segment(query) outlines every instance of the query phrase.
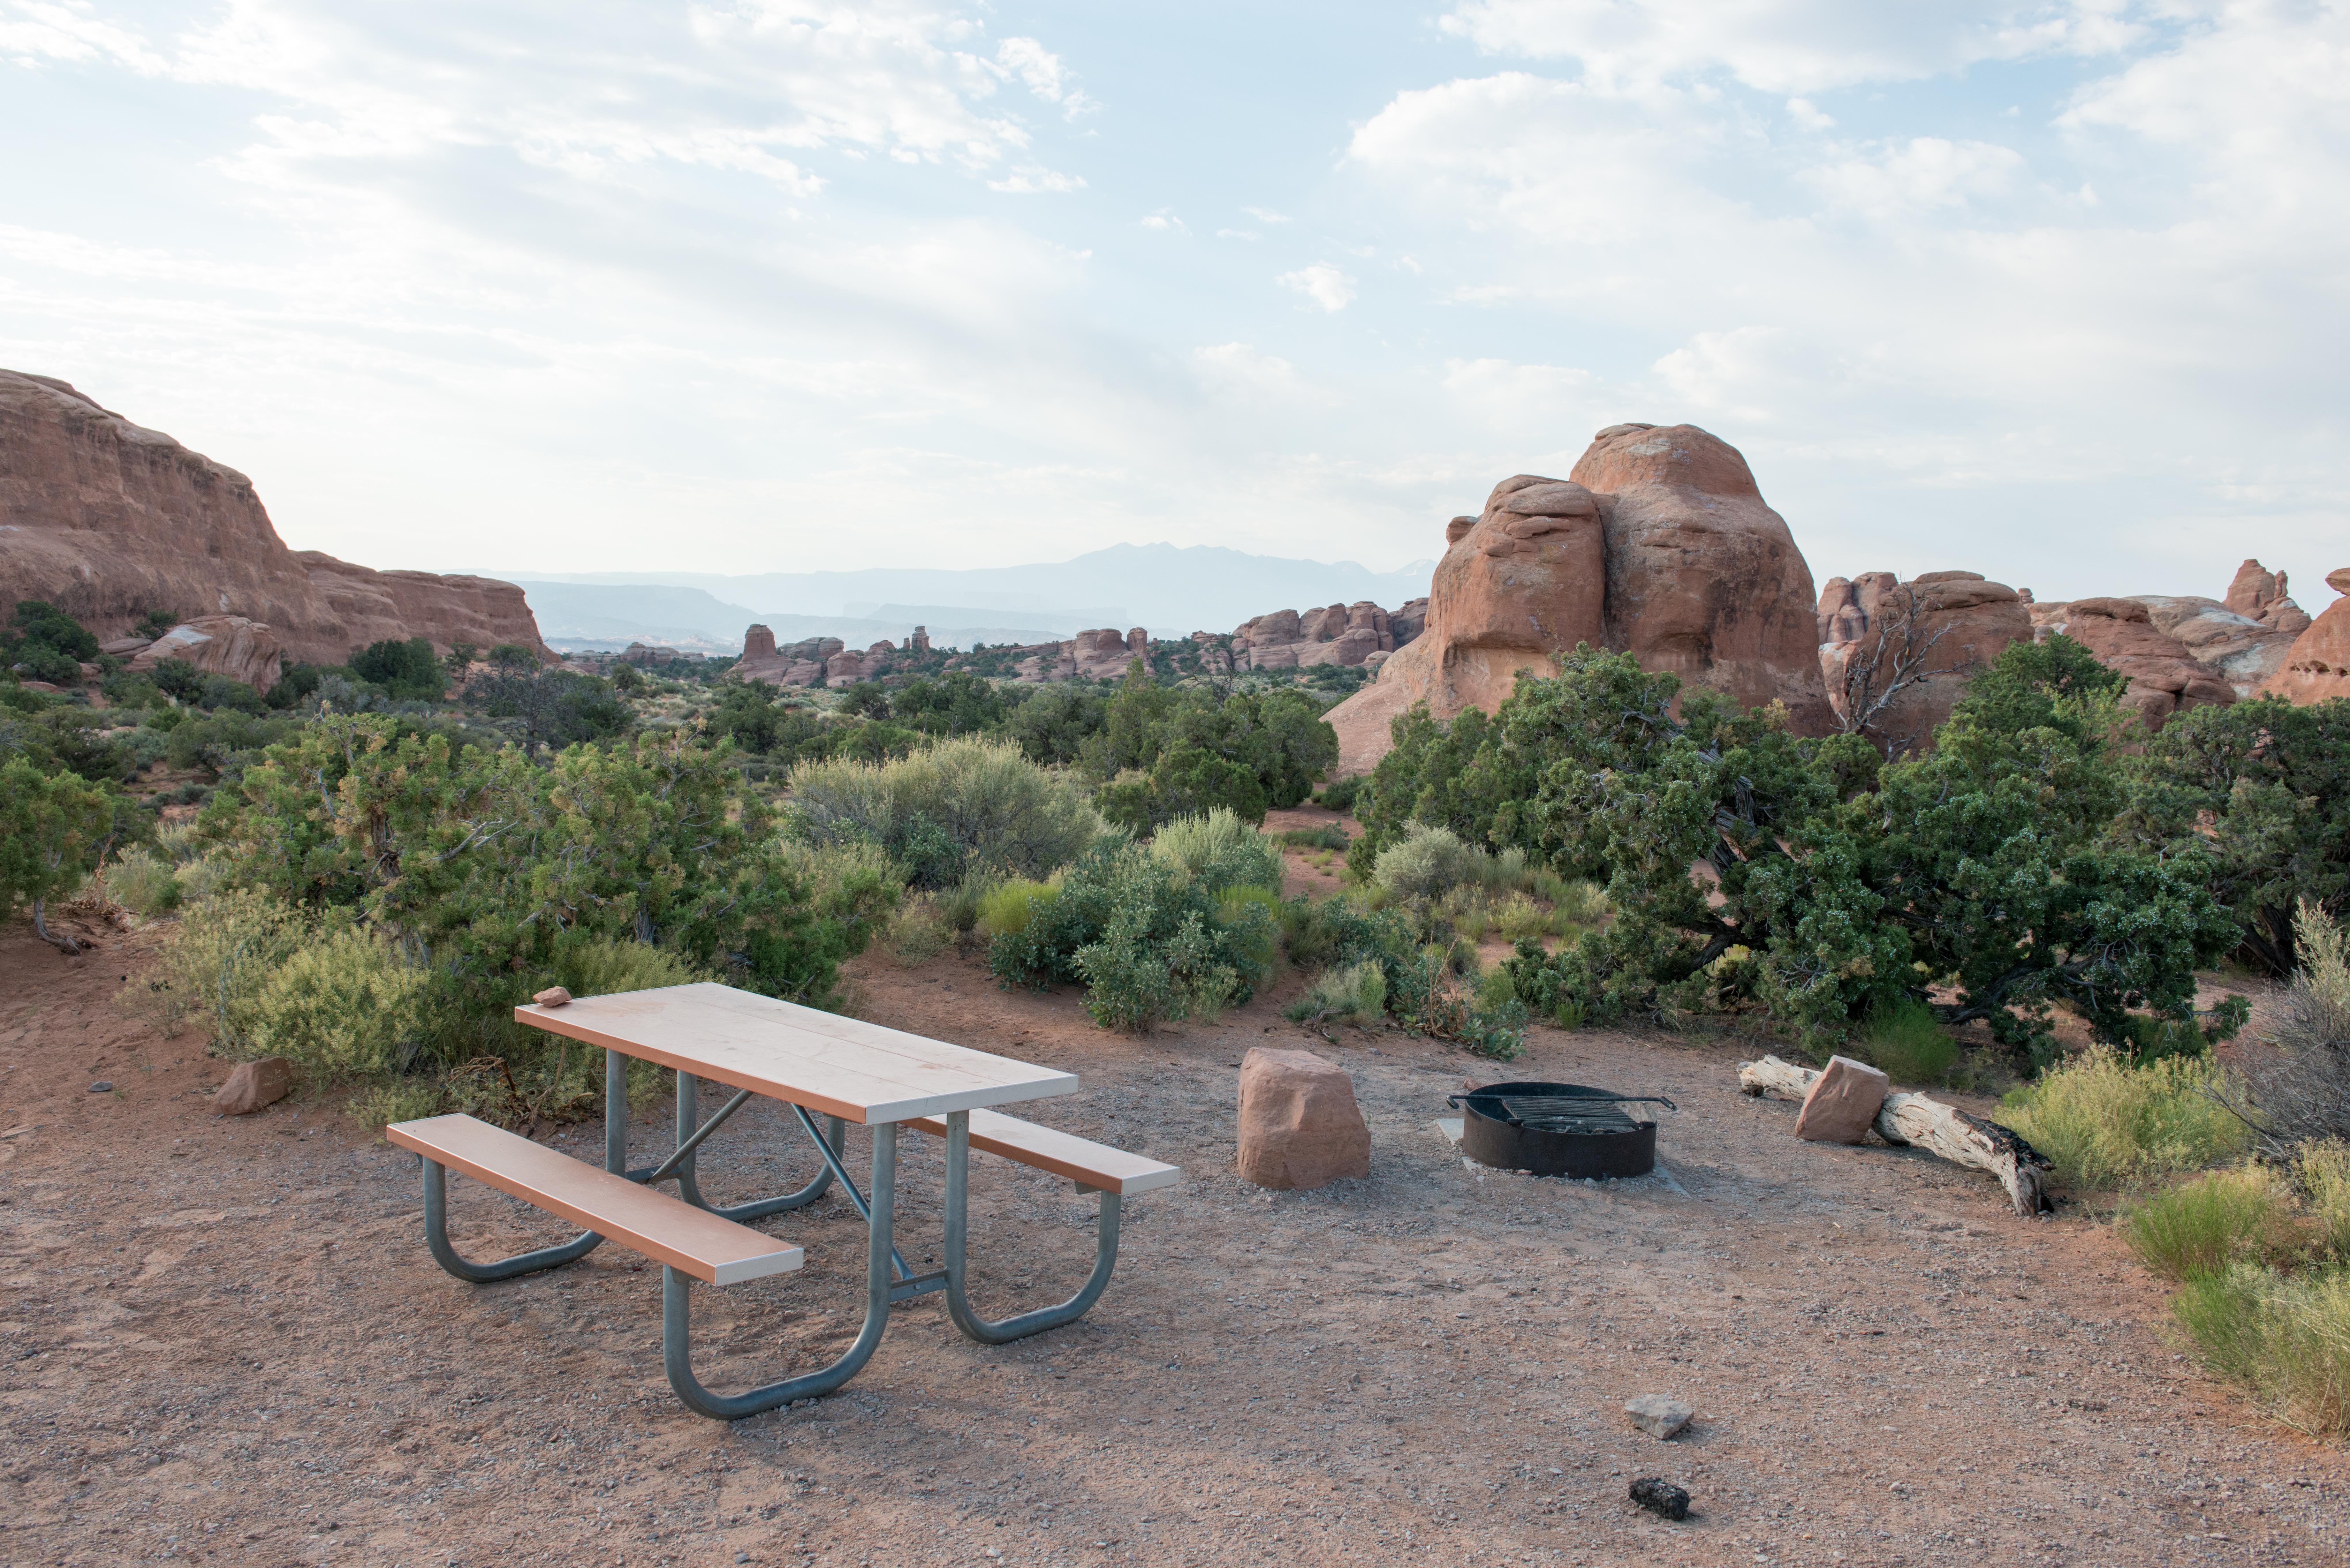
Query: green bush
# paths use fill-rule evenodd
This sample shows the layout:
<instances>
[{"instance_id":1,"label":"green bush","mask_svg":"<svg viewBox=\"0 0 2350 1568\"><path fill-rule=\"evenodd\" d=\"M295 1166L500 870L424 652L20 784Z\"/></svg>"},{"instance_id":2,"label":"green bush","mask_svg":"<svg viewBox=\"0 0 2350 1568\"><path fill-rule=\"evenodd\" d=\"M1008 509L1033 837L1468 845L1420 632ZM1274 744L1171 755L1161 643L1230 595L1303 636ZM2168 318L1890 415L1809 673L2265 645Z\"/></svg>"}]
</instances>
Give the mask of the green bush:
<instances>
[{"instance_id":1,"label":"green bush","mask_svg":"<svg viewBox=\"0 0 2350 1568\"><path fill-rule=\"evenodd\" d=\"M2292 1218L2291 1199L2268 1174L2257 1168L2205 1174L2136 1206L2122 1224L2126 1242L2149 1271L2178 1282L2214 1273L2242 1259L2259 1260L2277 1250Z\"/></svg>"},{"instance_id":2,"label":"green bush","mask_svg":"<svg viewBox=\"0 0 2350 1568\"><path fill-rule=\"evenodd\" d=\"M1378 962L1367 961L1324 971L1306 991L1284 1008L1284 1015L1293 1022L1370 1023L1382 1021L1387 1005L1386 972Z\"/></svg>"},{"instance_id":3,"label":"green bush","mask_svg":"<svg viewBox=\"0 0 2350 1568\"><path fill-rule=\"evenodd\" d=\"M2350 1271L2329 1267L2290 1276L2246 1263L2189 1281L2172 1300L2174 1317L2210 1366L2248 1384L2257 1399L2276 1417L2311 1435L2338 1437L2350 1432Z\"/></svg>"},{"instance_id":4,"label":"green bush","mask_svg":"<svg viewBox=\"0 0 2350 1568\"><path fill-rule=\"evenodd\" d=\"M1930 1007L1906 995L1880 1000L1871 1011L1863 1032L1851 1043L1852 1054L1887 1073L1895 1084L1905 1085L1932 1085L1946 1083L1959 1054L1958 1043L1942 1028Z\"/></svg>"},{"instance_id":5,"label":"green bush","mask_svg":"<svg viewBox=\"0 0 2350 1568\"><path fill-rule=\"evenodd\" d=\"M2297 909L2294 941L2300 962L2275 1013L2269 1039L2272 1050L2249 1054L2243 1066L2243 1098L2236 1107L2260 1127L2262 1150L2273 1158L2289 1158L2299 1145L2314 1141L2350 1140L2350 941L2341 925L2313 900L2303 900Z\"/></svg>"},{"instance_id":6,"label":"green bush","mask_svg":"<svg viewBox=\"0 0 2350 1568\"><path fill-rule=\"evenodd\" d=\"M169 912L181 903L182 890L173 867L144 848L136 846L123 852L105 870L107 889L117 901L139 915L151 917Z\"/></svg>"},{"instance_id":7,"label":"green bush","mask_svg":"<svg viewBox=\"0 0 2350 1568\"><path fill-rule=\"evenodd\" d=\"M423 1043L429 972L402 960L390 944L373 933L345 924L303 942L274 966L253 1000L249 1039L252 1054L285 1056L315 1078L336 1079L378 1075L405 1064Z\"/></svg>"},{"instance_id":8,"label":"green bush","mask_svg":"<svg viewBox=\"0 0 2350 1568\"><path fill-rule=\"evenodd\" d=\"M1276 841L1286 847L1330 850L1343 852L1349 846L1350 839L1343 830L1334 824L1309 829L1286 829L1275 836Z\"/></svg>"},{"instance_id":9,"label":"green bush","mask_svg":"<svg viewBox=\"0 0 2350 1568\"><path fill-rule=\"evenodd\" d=\"M989 886L980 898L973 927L990 939L1025 932L1038 900L1050 901L1058 890L1049 883L1018 878Z\"/></svg>"},{"instance_id":10,"label":"green bush","mask_svg":"<svg viewBox=\"0 0 2350 1568\"><path fill-rule=\"evenodd\" d=\"M2350 1145L2335 1139L2307 1142L2297 1150L2293 1168L2295 1179L2305 1193L2326 1252L2336 1261L2350 1261Z\"/></svg>"},{"instance_id":11,"label":"green bush","mask_svg":"<svg viewBox=\"0 0 2350 1568\"><path fill-rule=\"evenodd\" d=\"M1161 827L1150 842L1151 853L1181 869L1195 881L1213 889L1247 886L1279 890L1283 877L1282 857L1274 843L1228 808L1218 807L1203 815L1176 817Z\"/></svg>"},{"instance_id":12,"label":"green bush","mask_svg":"<svg viewBox=\"0 0 2350 1568\"><path fill-rule=\"evenodd\" d=\"M994 936L990 948L990 970L1004 987L1083 983L1088 1009L1103 1025L1134 1030L1244 1002L1266 975L1277 922L1264 902L1250 898L1225 901L1170 861L1124 840L1111 839L1066 868L1052 897L1027 898L1025 924Z\"/></svg>"},{"instance_id":13,"label":"green bush","mask_svg":"<svg viewBox=\"0 0 2350 1568\"><path fill-rule=\"evenodd\" d=\"M1354 808L1364 781L1364 775L1355 774L1333 782L1322 788L1315 798L1326 809L1342 814L1351 812ZM1345 848L1344 843L1330 847Z\"/></svg>"},{"instance_id":14,"label":"green bush","mask_svg":"<svg viewBox=\"0 0 2350 1568\"><path fill-rule=\"evenodd\" d=\"M1484 856L1482 850L1465 844L1449 828L1415 824L1409 826L1401 837L1378 857L1372 874L1375 883L1395 898L1409 900L1431 900L1468 882L1482 885Z\"/></svg>"},{"instance_id":15,"label":"green bush","mask_svg":"<svg viewBox=\"0 0 2350 1568\"><path fill-rule=\"evenodd\" d=\"M348 665L355 676L380 686L396 700L432 701L439 700L446 691L447 673L429 640L421 637L404 640L381 640L352 652Z\"/></svg>"},{"instance_id":16,"label":"green bush","mask_svg":"<svg viewBox=\"0 0 2350 1568\"><path fill-rule=\"evenodd\" d=\"M992 872L1033 877L1045 876L1082 853L1103 832L1102 821L1077 786L1044 771L1010 744L977 739L955 739L887 763L804 762L795 765L786 782L795 832L816 842L870 841L902 860L910 847L917 851L921 887L946 887L972 873Z\"/></svg>"},{"instance_id":17,"label":"green bush","mask_svg":"<svg viewBox=\"0 0 2350 1568\"><path fill-rule=\"evenodd\" d=\"M269 980L310 935L310 923L298 911L262 891L233 888L191 903L162 945L156 989L149 993L167 1034L176 1033L180 1021L192 1015L203 1018L217 1054L241 1061L271 1054L258 1044L259 999Z\"/></svg>"},{"instance_id":18,"label":"green bush","mask_svg":"<svg viewBox=\"0 0 2350 1568\"><path fill-rule=\"evenodd\" d=\"M2237 1158L2249 1147L2250 1131L2216 1096L2227 1087L2229 1074L2218 1063L2178 1056L2134 1066L2108 1046L2099 1046L2006 1096L2002 1120L2051 1160L2060 1179L2077 1189L2105 1189L2196 1170Z\"/></svg>"}]
</instances>

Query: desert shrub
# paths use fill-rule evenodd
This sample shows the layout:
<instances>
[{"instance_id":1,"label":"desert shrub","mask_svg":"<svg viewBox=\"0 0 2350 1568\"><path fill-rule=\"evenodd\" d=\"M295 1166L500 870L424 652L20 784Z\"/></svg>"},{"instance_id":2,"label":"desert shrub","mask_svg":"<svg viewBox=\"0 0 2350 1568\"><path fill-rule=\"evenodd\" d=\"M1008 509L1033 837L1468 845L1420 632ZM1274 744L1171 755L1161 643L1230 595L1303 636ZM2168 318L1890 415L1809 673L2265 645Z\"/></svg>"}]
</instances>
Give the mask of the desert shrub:
<instances>
[{"instance_id":1,"label":"desert shrub","mask_svg":"<svg viewBox=\"0 0 2350 1568\"><path fill-rule=\"evenodd\" d=\"M447 673L429 640L421 637L404 640L384 639L351 652L348 667L357 677L380 686L395 700L432 701L439 700L446 690Z\"/></svg>"},{"instance_id":2,"label":"desert shrub","mask_svg":"<svg viewBox=\"0 0 2350 1568\"><path fill-rule=\"evenodd\" d=\"M2148 1015L2132 1015L2124 1020L2117 1044L2132 1061L2149 1062L2173 1056L2201 1056L2208 1053L2212 1043L2198 1023Z\"/></svg>"},{"instance_id":3,"label":"desert shrub","mask_svg":"<svg viewBox=\"0 0 2350 1568\"><path fill-rule=\"evenodd\" d=\"M363 1126L379 1130L390 1124L423 1118L443 1113L449 1097L445 1085L438 1079L397 1078L363 1088L348 1100L346 1112Z\"/></svg>"},{"instance_id":4,"label":"desert shrub","mask_svg":"<svg viewBox=\"0 0 2350 1568\"><path fill-rule=\"evenodd\" d=\"M902 968L918 968L932 960L950 946L955 934L953 927L943 918L937 904L929 898L917 896L901 904L889 920L886 940L892 956Z\"/></svg>"},{"instance_id":5,"label":"desert shrub","mask_svg":"<svg viewBox=\"0 0 2350 1568\"><path fill-rule=\"evenodd\" d=\"M1283 1014L1294 1023L1371 1023L1382 1021L1386 1010L1387 990L1385 971L1378 962L1367 961L1324 971L1307 990L1285 1007Z\"/></svg>"},{"instance_id":6,"label":"desert shrub","mask_svg":"<svg viewBox=\"0 0 2350 1568\"><path fill-rule=\"evenodd\" d=\"M1606 919L1610 909L1605 889L1595 882L1586 879L1569 880L1553 877L1557 883L1556 890L1548 892L1537 888L1537 897L1547 897L1554 904L1555 915L1579 927L1596 926Z\"/></svg>"},{"instance_id":7,"label":"desert shrub","mask_svg":"<svg viewBox=\"0 0 2350 1568\"><path fill-rule=\"evenodd\" d=\"M1293 806L1307 797L1315 781L1336 761L1336 738L1312 699L1294 690L1219 695L1201 688L1173 689L1159 685L1137 662L1103 709L1101 727L1080 744L1080 763L1094 777L1108 781L1100 796L1104 815L1139 834L1175 816L1226 806L1253 826L1268 808Z\"/></svg>"},{"instance_id":8,"label":"desert shrub","mask_svg":"<svg viewBox=\"0 0 2350 1568\"><path fill-rule=\"evenodd\" d=\"M2313 901L2303 901L2296 914L2295 944L2300 959L2264 1049L2245 1054L2238 1108L2261 1128L2261 1145L2272 1157L2289 1158L2296 1146L2311 1140L2350 1140L2350 944L2342 927Z\"/></svg>"},{"instance_id":9,"label":"desert shrub","mask_svg":"<svg viewBox=\"0 0 2350 1568\"><path fill-rule=\"evenodd\" d=\"M2236 1158L2249 1148L2250 1131L2217 1097L2228 1087L2229 1073L2215 1062L2178 1056L2134 1065L2108 1046L2098 1046L2006 1096L2003 1121L2051 1159L2060 1179L2077 1189L2103 1189L2194 1170Z\"/></svg>"},{"instance_id":10,"label":"desert shrub","mask_svg":"<svg viewBox=\"0 0 2350 1568\"><path fill-rule=\"evenodd\" d=\"M1335 825L1325 825L1312 829L1287 829L1275 836L1279 843L1286 847L1331 850L1344 852L1351 842L1345 831Z\"/></svg>"},{"instance_id":11,"label":"desert shrub","mask_svg":"<svg viewBox=\"0 0 2350 1568\"><path fill-rule=\"evenodd\" d=\"M1320 790L1315 798L1326 809L1342 813L1351 812L1354 808L1363 784L1363 775L1355 774L1332 782ZM1344 844L1332 846L1343 849Z\"/></svg>"},{"instance_id":12,"label":"desert shrub","mask_svg":"<svg viewBox=\"0 0 2350 1568\"><path fill-rule=\"evenodd\" d=\"M2153 852L2189 840L2199 843L2210 894L2239 925L2242 959L2281 978L2306 961L2298 950L2296 908L2311 901L2336 919L2350 911L2350 699L2303 706L2269 695L2227 706L2184 709L2152 737L2138 737L2128 764L2129 799L2114 829L2117 841Z\"/></svg>"},{"instance_id":13,"label":"desert shrub","mask_svg":"<svg viewBox=\"0 0 2350 1568\"><path fill-rule=\"evenodd\" d=\"M1284 873L1280 853L1274 842L1229 809L1219 807L1203 815L1177 817L1161 827L1149 844L1152 854L1180 867L1194 880L1211 888L1249 887L1279 889Z\"/></svg>"},{"instance_id":14,"label":"desert shrub","mask_svg":"<svg viewBox=\"0 0 2350 1568\"><path fill-rule=\"evenodd\" d=\"M2303 1193L2325 1252L2337 1261L2350 1260L2350 1145L2335 1139L2305 1143L2296 1151L2292 1167L2293 1178Z\"/></svg>"},{"instance_id":15,"label":"desert shrub","mask_svg":"<svg viewBox=\"0 0 2350 1568\"><path fill-rule=\"evenodd\" d=\"M175 1033L182 1018L201 1016L217 1054L243 1060L267 1054L255 1035L261 1018L257 1002L273 972L293 955L310 933L309 922L297 911L262 891L232 889L192 903L164 941L151 997L167 1033Z\"/></svg>"},{"instance_id":16,"label":"desert shrub","mask_svg":"<svg viewBox=\"0 0 2350 1568\"><path fill-rule=\"evenodd\" d=\"M20 907L28 907L37 929L47 938L43 910L47 902L68 896L98 862L116 830L114 799L108 791L69 772L47 772L22 753L0 761L0 919L14 915ZM50 939L66 944L69 938Z\"/></svg>"},{"instance_id":17,"label":"desert shrub","mask_svg":"<svg viewBox=\"0 0 2350 1568\"><path fill-rule=\"evenodd\" d=\"M2350 1272L2331 1268L2289 1275L2247 1263L2189 1281L2173 1299L2173 1316L2210 1366L2248 1384L2256 1397L2275 1417L2314 1435L2339 1436L2350 1430Z\"/></svg>"},{"instance_id":18,"label":"desert shrub","mask_svg":"<svg viewBox=\"0 0 2350 1568\"><path fill-rule=\"evenodd\" d=\"M1930 1008L1907 995L1881 1000L1871 1011L1865 1027L1851 1044L1852 1054L1887 1073L1895 1083L1902 1085L1938 1085L1946 1082L1960 1053L1957 1042L1942 1028Z\"/></svg>"},{"instance_id":19,"label":"desert shrub","mask_svg":"<svg viewBox=\"0 0 2350 1568\"><path fill-rule=\"evenodd\" d=\"M182 894L172 865L140 846L122 852L106 870L107 886L113 898L138 915L151 917L168 912L179 904Z\"/></svg>"},{"instance_id":20,"label":"desert shrub","mask_svg":"<svg viewBox=\"0 0 2350 1568\"><path fill-rule=\"evenodd\" d=\"M990 939L1025 932L1037 902L1053 898L1058 890L1048 883L1019 878L988 886L978 900L974 927Z\"/></svg>"},{"instance_id":21,"label":"desert shrub","mask_svg":"<svg viewBox=\"0 0 2350 1568\"><path fill-rule=\"evenodd\" d=\"M379 1074L404 1064L422 1044L430 972L403 960L390 943L374 933L346 924L303 941L274 966L252 999L248 1040L252 1054L285 1056L316 1078L334 1079Z\"/></svg>"},{"instance_id":22,"label":"desert shrub","mask_svg":"<svg viewBox=\"0 0 2350 1568\"><path fill-rule=\"evenodd\" d=\"M1378 857L1372 875L1377 884L1394 897L1406 899L1432 899L1466 882L1480 881L1483 852L1466 844L1449 828L1414 824Z\"/></svg>"},{"instance_id":23,"label":"desert shrub","mask_svg":"<svg viewBox=\"0 0 2350 1568\"><path fill-rule=\"evenodd\" d=\"M1004 987L1083 983L1088 1009L1103 1025L1136 1030L1245 1001L1266 974L1276 919L1263 901L1243 898L1226 903L1168 860L1123 840L1112 839L1066 867L1051 897L1026 899L1027 919L1019 929L1003 930L990 943L990 969Z\"/></svg>"},{"instance_id":24,"label":"desert shrub","mask_svg":"<svg viewBox=\"0 0 2350 1568\"><path fill-rule=\"evenodd\" d=\"M2149 1270L2169 1280L2179 1281L2219 1272L2238 1260L2261 1259L2278 1250L2293 1220L2290 1197L2265 1170L2251 1168L2206 1174L2137 1204L2124 1220L2121 1231L2129 1248Z\"/></svg>"},{"instance_id":25,"label":"desert shrub","mask_svg":"<svg viewBox=\"0 0 2350 1568\"><path fill-rule=\"evenodd\" d=\"M1511 942L1547 933L1552 918L1534 904L1532 899L1523 893L1517 893L1490 909L1492 929L1502 937Z\"/></svg>"},{"instance_id":26,"label":"desert shrub","mask_svg":"<svg viewBox=\"0 0 2350 1568\"><path fill-rule=\"evenodd\" d=\"M1271 973L1280 952L1282 900L1274 889L1253 884L1220 888L1216 893L1217 916L1230 940L1241 973L1263 977Z\"/></svg>"},{"instance_id":27,"label":"desert shrub","mask_svg":"<svg viewBox=\"0 0 2350 1568\"><path fill-rule=\"evenodd\" d=\"M2137 739L2114 700L2120 680L2065 639L2013 647L1977 677L1929 754L1891 763L1862 736L1796 737L1779 709L1746 710L1621 655L1578 647L1549 679L1524 675L1491 718L1473 709L1443 724L1419 709L1394 721L1394 747L1364 786L1350 864L1366 871L1415 830L1441 826L1469 846L1525 851L1529 865L1607 884L1607 928L1580 936L1554 985L1593 1017L1756 1009L1816 1044L1840 1039L1894 992L1932 1006L1946 1026L1981 1019L2012 1054L2036 1066L2056 1059L2050 1014L2060 1004L2085 1015L2102 1040L2123 1039L2136 1013L2191 1022L2197 966L2234 946L2240 929L2210 891L2208 854L2190 833L2152 847L2112 836L2126 792L2120 757ZM2222 1037L2244 1013L2241 1001L2224 1004L2211 1032ZM1957 981L1950 1001L1931 993L1945 978Z\"/></svg>"},{"instance_id":28,"label":"desert shrub","mask_svg":"<svg viewBox=\"0 0 2350 1568\"><path fill-rule=\"evenodd\" d=\"M948 886L972 872L996 871L1034 877L1048 874L1083 852L1102 832L1102 821L1078 787L1039 768L1013 745L978 739L955 739L887 763L802 762L789 774L790 816L796 833L818 843L868 839L901 859L909 846L917 849L922 887Z\"/></svg>"}]
</instances>

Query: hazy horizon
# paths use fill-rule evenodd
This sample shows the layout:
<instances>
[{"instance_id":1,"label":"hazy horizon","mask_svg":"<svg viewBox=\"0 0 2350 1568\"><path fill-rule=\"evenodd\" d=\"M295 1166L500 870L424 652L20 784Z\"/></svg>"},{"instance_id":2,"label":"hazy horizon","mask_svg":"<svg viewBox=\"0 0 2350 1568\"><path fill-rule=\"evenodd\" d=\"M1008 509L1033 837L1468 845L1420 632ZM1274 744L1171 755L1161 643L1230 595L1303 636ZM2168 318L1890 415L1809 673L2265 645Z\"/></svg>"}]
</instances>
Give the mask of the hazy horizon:
<instances>
[{"instance_id":1,"label":"hazy horizon","mask_svg":"<svg viewBox=\"0 0 2350 1568\"><path fill-rule=\"evenodd\" d=\"M2197 0L2048 0L1887 7L1849 0L1439 0L1430 7L770 0L553 14L504 0L359 10L311 0L0 0L0 126L19 155L0 169L0 364L51 377L253 477L286 541L369 565L451 571L492 557L552 572L769 573L1054 562L1116 543L1209 545L1388 570L1440 554L1443 524L1514 472L1565 474L1596 429L1622 421L1699 423L1743 451L1820 581L1868 570L1971 569L2055 599L2100 593L2219 594L2246 556L2286 570L2313 613L2350 554L2350 395L2343 387L2350 98L2350 8Z\"/></svg>"}]
</instances>

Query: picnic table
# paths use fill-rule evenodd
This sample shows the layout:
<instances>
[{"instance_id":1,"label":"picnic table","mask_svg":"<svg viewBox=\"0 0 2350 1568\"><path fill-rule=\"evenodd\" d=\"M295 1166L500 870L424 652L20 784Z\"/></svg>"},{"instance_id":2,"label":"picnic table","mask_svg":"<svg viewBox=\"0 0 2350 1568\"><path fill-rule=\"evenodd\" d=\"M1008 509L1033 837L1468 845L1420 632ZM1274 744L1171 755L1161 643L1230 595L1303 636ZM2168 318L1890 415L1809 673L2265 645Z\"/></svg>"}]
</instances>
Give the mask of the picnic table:
<instances>
[{"instance_id":1,"label":"picnic table","mask_svg":"<svg viewBox=\"0 0 2350 1568\"><path fill-rule=\"evenodd\" d=\"M701 983L516 1007L517 1021L606 1051L606 1146L602 1168L461 1114L389 1126L386 1137L422 1158L426 1241L433 1257L456 1278L482 1283L565 1265L610 1240L662 1263L664 1362L672 1389L691 1410L731 1420L839 1388L871 1357L896 1303L942 1292L952 1321L971 1338L996 1345L1073 1322L1095 1304L1115 1269L1122 1198L1175 1182L1177 1168L1004 1115L993 1107L1068 1094L1079 1086L1074 1075L715 984ZM689 1279L721 1287L801 1268L803 1251L745 1222L799 1209L821 1198L836 1179L868 1227L866 1317L858 1339L828 1367L728 1397L707 1390L691 1370ZM1100 1199L1096 1262L1082 1288L1066 1302L998 1321L979 1318L965 1293L970 1149L974 1147L1066 1177ZM754 1095L782 1102L817 1150L819 1169L797 1190L723 1208L708 1201L699 1189L699 1162L711 1138ZM447 1171L452 1168L585 1228L571 1241L484 1264L461 1257L447 1237ZM945 1139L943 1267L918 1274L908 1270L895 1241L898 1132L906 1126ZM631 1169L627 1163L629 1059L671 1068L676 1075L676 1147L658 1164ZM868 1186L860 1189L842 1160L845 1123L868 1126L873 1141ZM706 1121L699 1119L698 1080L710 1079L737 1091ZM653 1189L674 1181L676 1198Z\"/></svg>"}]
</instances>

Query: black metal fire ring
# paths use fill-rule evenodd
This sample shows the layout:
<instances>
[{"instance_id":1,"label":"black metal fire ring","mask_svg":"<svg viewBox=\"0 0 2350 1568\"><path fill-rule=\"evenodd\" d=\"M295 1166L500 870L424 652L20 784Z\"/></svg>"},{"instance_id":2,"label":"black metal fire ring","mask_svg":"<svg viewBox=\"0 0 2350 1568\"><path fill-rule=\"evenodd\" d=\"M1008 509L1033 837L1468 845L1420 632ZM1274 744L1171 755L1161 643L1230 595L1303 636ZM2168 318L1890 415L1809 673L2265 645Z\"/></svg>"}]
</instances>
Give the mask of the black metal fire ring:
<instances>
[{"instance_id":1,"label":"black metal fire ring","mask_svg":"<svg viewBox=\"0 0 2350 1568\"><path fill-rule=\"evenodd\" d=\"M1468 1157L1489 1168L1572 1178L1630 1177L1648 1174L1655 1167L1656 1124L1635 1119L1620 1107L1628 1104L1660 1104L1672 1110L1672 1102L1661 1096L1624 1095L1586 1085L1538 1082L1512 1082L1485 1085L1447 1100L1463 1111L1462 1150Z\"/></svg>"}]
</instances>

